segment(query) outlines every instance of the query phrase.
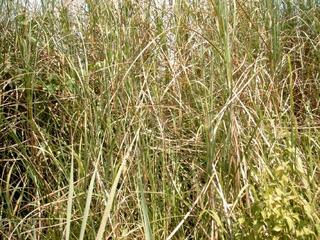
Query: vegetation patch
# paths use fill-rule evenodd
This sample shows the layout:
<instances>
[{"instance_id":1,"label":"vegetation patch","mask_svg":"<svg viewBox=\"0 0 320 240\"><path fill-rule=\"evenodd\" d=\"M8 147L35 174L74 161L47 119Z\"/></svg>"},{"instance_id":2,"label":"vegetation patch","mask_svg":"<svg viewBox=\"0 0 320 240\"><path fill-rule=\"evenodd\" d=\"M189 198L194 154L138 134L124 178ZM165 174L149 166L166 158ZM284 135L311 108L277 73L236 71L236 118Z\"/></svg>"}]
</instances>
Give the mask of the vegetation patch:
<instances>
[{"instance_id":1,"label":"vegetation patch","mask_svg":"<svg viewBox=\"0 0 320 240\"><path fill-rule=\"evenodd\" d=\"M250 239L320 239L320 233L320 64L320 7L318 1L248 1L200 0L158 4L152 1L85 1L76 14L76 5L43 1L35 10L28 9L25 3L2 0L0 6L0 239Z\"/></svg>"}]
</instances>

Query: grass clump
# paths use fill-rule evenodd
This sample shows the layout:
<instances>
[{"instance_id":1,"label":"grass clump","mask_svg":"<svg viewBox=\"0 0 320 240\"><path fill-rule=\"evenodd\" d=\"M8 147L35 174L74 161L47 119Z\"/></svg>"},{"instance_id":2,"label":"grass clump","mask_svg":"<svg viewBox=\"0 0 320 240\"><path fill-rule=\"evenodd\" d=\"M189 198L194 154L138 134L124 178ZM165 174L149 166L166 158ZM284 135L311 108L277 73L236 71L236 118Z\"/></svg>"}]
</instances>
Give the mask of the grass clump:
<instances>
[{"instance_id":1,"label":"grass clump","mask_svg":"<svg viewBox=\"0 0 320 240\"><path fill-rule=\"evenodd\" d=\"M177 1L173 4L160 5L152 2L118 1L88 1L75 12L75 6L50 2L43 3L37 11L28 10L25 4L15 4L11 1L1 1L0 34L0 197L0 237L6 239L318 239L320 235L319 203L320 113L319 37L320 33L319 6L316 1L221 1Z\"/></svg>"}]
</instances>

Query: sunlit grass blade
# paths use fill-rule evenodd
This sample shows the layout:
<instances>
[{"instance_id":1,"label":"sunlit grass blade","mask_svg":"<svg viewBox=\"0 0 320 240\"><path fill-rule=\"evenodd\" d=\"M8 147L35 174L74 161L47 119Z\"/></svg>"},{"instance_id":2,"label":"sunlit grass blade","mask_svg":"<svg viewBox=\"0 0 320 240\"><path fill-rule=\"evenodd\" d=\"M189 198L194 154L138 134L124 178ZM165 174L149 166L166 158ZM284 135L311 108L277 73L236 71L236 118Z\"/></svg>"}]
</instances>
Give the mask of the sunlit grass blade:
<instances>
[{"instance_id":1,"label":"sunlit grass blade","mask_svg":"<svg viewBox=\"0 0 320 240\"><path fill-rule=\"evenodd\" d=\"M70 170L69 183L69 188L67 206L67 213L66 224L65 235L65 239L68 240L70 239L71 228L72 216L72 211L74 192L74 159L72 155L71 162ZM71 154L73 154L72 152Z\"/></svg>"},{"instance_id":2,"label":"sunlit grass blade","mask_svg":"<svg viewBox=\"0 0 320 240\"><path fill-rule=\"evenodd\" d=\"M139 136L139 129L135 134L134 138L131 143L127 150L127 151L123 158L120 166L118 170L115 178L112 184L112 186L109 194L108 197L103 215L101 221L96 238L96 240L102 240L104 235L107 223L107 221L110 216L111 211L114 199L115 199L116 195L117 188L122 174L125 169L127 162L128 158L129 158L134 145L135 145L136 141Z\"/></svg>"}]
</instances>

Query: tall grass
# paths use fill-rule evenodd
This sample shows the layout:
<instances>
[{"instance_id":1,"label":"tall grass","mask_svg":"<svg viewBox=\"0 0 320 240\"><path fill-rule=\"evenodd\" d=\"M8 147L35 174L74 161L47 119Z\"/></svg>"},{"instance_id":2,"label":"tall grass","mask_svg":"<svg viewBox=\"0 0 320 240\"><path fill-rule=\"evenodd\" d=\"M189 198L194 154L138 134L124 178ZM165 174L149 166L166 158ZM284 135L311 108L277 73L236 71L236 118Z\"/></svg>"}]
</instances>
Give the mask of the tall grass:
<instances>
[{"instance_id":1,"label":"tall grass","mask_svg":"<svg viewBox=\"0 0 320 240\"><path fill-rule=\"evenodd\" d=\"M76 17L66 5L45 4L37 11L31 11L11 1L1 1L0 34L0 195L0 239L292 239L318 239L320 235L319 165L320 161L320 47L320 10L317 1L225 1L219 0L177 1L172 5L129 0L117 1L87 1L86 5Z\"/></svg>"}]
</instances>

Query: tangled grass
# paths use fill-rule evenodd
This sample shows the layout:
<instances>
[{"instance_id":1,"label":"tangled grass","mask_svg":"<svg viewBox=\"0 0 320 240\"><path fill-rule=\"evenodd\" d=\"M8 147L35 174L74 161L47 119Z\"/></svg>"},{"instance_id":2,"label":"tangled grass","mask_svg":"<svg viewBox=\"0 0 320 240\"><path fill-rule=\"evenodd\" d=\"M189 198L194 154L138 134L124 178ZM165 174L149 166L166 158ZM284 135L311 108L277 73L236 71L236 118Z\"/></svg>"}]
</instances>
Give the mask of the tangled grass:
<instances>
[{"instance_id":1,"label":"tangled grass","mask_svg":"<svg viewBox=\"0 0 320 240\"><path fill-rule=\"evenodd\" d=\"M320 235L320 169L320 9L315 1L265 1L219 0L177 1L171 6L130 0L116 1L98 1L88 0L82 16L73 16L66 7L48 4L38 11L31 12L11 1L2 1L0 23L0 197L0 239L235 239L318 239Z\"/></svg>"}]
</instances>

